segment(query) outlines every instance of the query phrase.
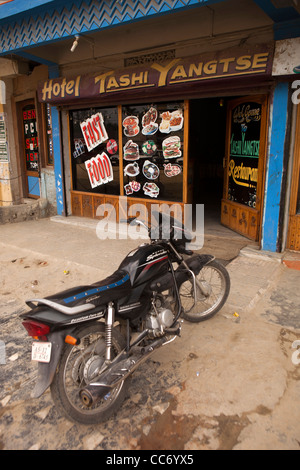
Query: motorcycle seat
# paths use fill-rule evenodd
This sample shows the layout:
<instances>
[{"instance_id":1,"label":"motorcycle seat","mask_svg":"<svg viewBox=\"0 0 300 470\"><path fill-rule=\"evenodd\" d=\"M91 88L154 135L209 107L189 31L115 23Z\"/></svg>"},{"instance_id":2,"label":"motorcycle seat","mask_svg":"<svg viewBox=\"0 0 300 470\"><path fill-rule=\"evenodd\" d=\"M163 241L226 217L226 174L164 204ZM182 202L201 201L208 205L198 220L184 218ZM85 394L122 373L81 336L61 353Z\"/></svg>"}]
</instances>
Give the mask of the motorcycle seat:
<instances>
[{"instance_id":1,"label":"motorcycle seat","mask_svg":"<svg viewBox=\"0 0 300 470\"><path fill-rule=\"evenodd\" d=\"M78 286L41 299L30 299L25 303L32 308L36 307L35 302L39 305L45 305L67 315L75 315L95 308L99 306L108 304L111 301L115 301L123 297L130 284L129 274L124 271L118 270L113 273L113 274L98 282L87 286Z\"/></svg>"}]
</instances>

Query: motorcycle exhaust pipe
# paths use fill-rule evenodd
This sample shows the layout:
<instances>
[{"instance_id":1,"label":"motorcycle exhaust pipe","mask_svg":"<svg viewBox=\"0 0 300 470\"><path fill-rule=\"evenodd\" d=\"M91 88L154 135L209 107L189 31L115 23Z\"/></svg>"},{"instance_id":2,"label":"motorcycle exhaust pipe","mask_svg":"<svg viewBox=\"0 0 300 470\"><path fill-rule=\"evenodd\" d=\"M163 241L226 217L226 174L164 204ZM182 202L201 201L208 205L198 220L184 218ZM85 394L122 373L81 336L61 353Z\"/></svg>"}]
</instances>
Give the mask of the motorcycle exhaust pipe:
<instances>
[{"instance_id":1,"label":"motorcycle exhaust pipe","mask_svg":"<svg viewBox=\"0 0 300 470\"><path fill-rule=\"evenodd\" d=\"M90 407L96 404L102 399L123 381L129 377L141 363L147 360L151 354L155 352L157 348L171 341L177 337L175 335L172 340L164 338L160 338L147 347L142 349L140 354L135 354L119 362L113 366L107 371L102 374L101 378L101 382L95 382L88 385L79 392L79 395L82 402L86 407Z\"/></svg>"},{"instance_id":2,"label":"motorcycle exhaust pipe","mask_svg":"<svg viewBox=\"0 0 300 470\"><path fill-rule=\"evenodd\" d=\"M116 387L133 373L133 372L141 363L147 359L154 350L140 357L133 356L124 360L117 364L106 372L101 378L102 382L100 383L95 382L88 385L78 393L82 402L85 406L90 407L96 404L102 399Z\"/></svg>"},{"instance_id":3,"label":"motorcycle exhaust pipe","mask_svg":"<svg viewBox=\"0 0 300 470\"><path fill-rule=\"evenodd\" d=\"M90 407L101 399L105 397L112 389L112 388L103 384L94 384L88 386L80 391L79 394L80 398L82 402L86 407Z\"/></svg>"}]
</instances>

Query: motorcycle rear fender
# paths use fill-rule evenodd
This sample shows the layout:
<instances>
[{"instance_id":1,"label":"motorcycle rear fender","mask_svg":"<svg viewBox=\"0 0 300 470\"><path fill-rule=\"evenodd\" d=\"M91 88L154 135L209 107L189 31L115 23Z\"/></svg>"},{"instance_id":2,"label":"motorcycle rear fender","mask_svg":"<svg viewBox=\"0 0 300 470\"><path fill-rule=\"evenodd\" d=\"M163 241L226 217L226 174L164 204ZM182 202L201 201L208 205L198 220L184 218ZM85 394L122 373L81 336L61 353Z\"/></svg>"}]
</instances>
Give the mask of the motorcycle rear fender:
<instances>
[{"instance_id":1,"label":"motorcycle rear fender","mask_svg":"<svg viewBox=\"0 0 300 470\"><path fill-rule=\"evenodd\" d=\"M103 317L105 314L106 305L89 310L78 313L74 313L73 315L65 314L46 305L41 305L37 306L34 306L31 310L27 311L20 315L20 318L27 320L28 319L47 324L52 328L68 328L82 322L94 320ZM29 305L32 302L28 301Z\"/></svg>"},{"instance_id":2,"label":"motorcycle rear fender","mask_svg":"<svg viewBox=\"0 0 300 470\"><path fill-rule=\"evenodd\" d=\"M195 255L185 261L189 269L194 272L195 275L198 275L200 271L203 267L214 259L213 255L202 254L204 255ZM173 279L172 275L169 271L168 273L164 275L152 282L150 286L151 290L158 292L162 292L173 287ZM189 276L188 276L186 268L181 264L175 272L175 277L178 288L181 284L187 280Z\"/></svg>"},{"instance_id":3,"label":"motorcycle rear fender","mask_svg":"<svg viewBox=\"0 0 300 470\"><path fill-rule=\"evenodd\" d=\"M64 340L67 334L70 334L74 328L70 329L51 333L47 336L48 341L52 343L51 358L49 363L38 362L38 372L36 384L34 389L31 394L32 398L39 398L47 389L51 384L53 380L54 376L62 351L63 347L65 343Z\"/></svg>"}]
</instances>

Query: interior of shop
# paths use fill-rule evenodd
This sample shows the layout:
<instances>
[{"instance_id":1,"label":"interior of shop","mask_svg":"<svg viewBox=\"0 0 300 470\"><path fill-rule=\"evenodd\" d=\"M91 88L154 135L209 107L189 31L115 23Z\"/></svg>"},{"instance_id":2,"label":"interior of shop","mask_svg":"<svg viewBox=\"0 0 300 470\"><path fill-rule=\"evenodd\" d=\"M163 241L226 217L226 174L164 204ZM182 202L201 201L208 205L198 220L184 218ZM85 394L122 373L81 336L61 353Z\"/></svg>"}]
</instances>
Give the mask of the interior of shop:
<instances>
[{"instance_id":1,"label":"interior of shop","mask_svg":"<svg viewBox=\"0 0 300 470\"><path fill-rule=\"evenodd\" d=\"M198 204L204 204L205 240L222 238L222 244L226 243L225 250L231 253L227 246L234 245L238 247L255 243L221 224L221 202L223 195L224 174L223 161L225 154L227 102L231 99L228 97L218 97L212 98L195 99L190 101L189 158L189 164L192 168L191 175L192 181L190 186L192 193L191 198L193 205Z\"/></svg>"},{"instance_id":2,"label":"interior of shop","mask_svg":"<svg viewBox=\"0 0 300 470\"><path fill-rule=\"evenodd\" d=\"M225 153L226 123L226 100L223 98L210 98L206 99L190 100L190 121L189 144L189 162L193 168L193 189L192 200L194 204L205 204L205 216L210 219L220 218L220 206L223 190L223 160Z\"/></svg>"},{"instance_id":3,"label":"interior of shop","mask_svg":"<svg viewBox=\"0 0 300 470\"><path fill-rule=\"evenodd\" d=\"M224 178L223 161L225 154L226 126L226 107L227 99L223 98L208 98L204 99L190 100L190 120L189 143L189 163L192 167L192 198L193 204L204 204L205 227L207 230L218 229L225 233L231 233L231 231L222 227L220 222L221 214L221 201L223 193L223 182Z\"/></svg>"}]
</instances>

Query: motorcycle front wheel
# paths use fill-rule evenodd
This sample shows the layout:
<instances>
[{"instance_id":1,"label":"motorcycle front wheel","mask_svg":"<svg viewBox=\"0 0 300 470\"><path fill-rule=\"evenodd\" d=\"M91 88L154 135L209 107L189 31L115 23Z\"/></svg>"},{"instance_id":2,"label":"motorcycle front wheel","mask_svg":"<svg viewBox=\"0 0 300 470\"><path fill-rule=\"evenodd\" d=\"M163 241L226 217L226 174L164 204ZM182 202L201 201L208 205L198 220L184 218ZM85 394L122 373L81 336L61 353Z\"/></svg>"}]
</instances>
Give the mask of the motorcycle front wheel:
<instances>
[{"instance_id":1,"label":"motorcycle front wheel","mask_svg":"<svg viewBox=\"0 0 300 470\"><path fill-rule=\"evenodd\" d=\"M79 327L76 331L76 338L78 338L78 345L73 346L66 344L62 353L54 378L50 387L52 398L59 411L72 421L79 422L85 424L96 424L104 421L117 411L123 402L125 398L127 390L127 382L123 381L94 405L89 407L85 406L82 401L79 394L80 390L93 381L104 364L105 360L105 325L102 323L93 323L92 325ZM125 341L122 335L113 327L112 334L113 358L125 348Z\"/></svg>"},{"instance_id":2,"label":"motorcycle front wheel","mask_svg":"<svg viewBox=\"0 0 300 470\"><path fill-rule=\"evenodd\" d=\"M195 302L194 289L194 283L191 278L187 280L181 285L179 290L183 311L182 317L191 322L200 322L208 319L215 315L222 307L226 301L228 297L230 289L230 278L227 270L222 264L214 260L203 267L196 278L205 291L205 294L202 293L199 287L196 287L196 300Z\"/></svg>"}]
</instances>

